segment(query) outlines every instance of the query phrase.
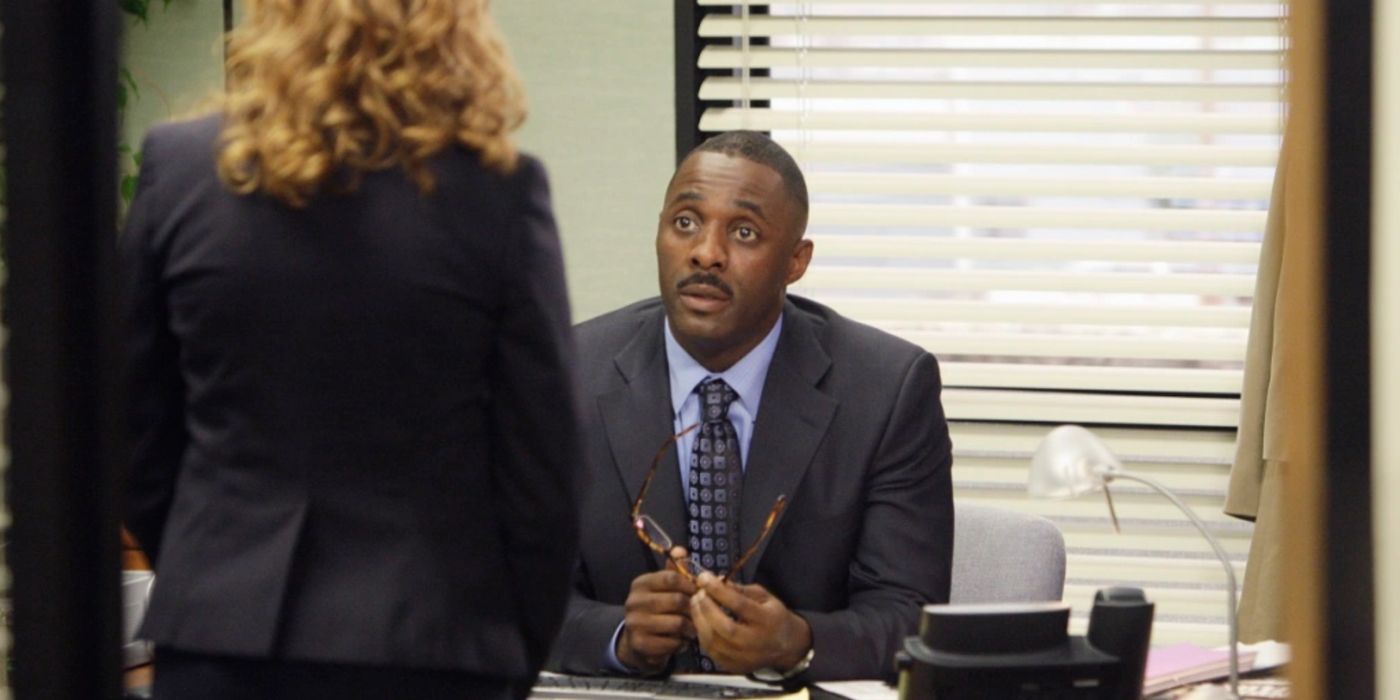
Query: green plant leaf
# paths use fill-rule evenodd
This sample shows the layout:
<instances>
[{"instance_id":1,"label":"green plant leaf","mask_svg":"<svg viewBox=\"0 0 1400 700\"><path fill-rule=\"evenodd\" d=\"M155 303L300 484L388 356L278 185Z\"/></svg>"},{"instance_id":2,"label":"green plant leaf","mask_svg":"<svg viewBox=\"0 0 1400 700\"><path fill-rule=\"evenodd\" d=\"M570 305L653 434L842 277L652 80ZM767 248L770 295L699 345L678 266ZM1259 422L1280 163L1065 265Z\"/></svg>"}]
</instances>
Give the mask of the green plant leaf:
<instances>
[{"instance_id":1,"label":"green plant leaf","mask_svg":"<svg viewBox=\"0 0 1400 700\"><path fill-rule=\"evenodd\" d=\"M124 66L119 68L119 84L129 91L136 99L140 100L139 86L131 71Z\"/></svg>"},{"instance_id":2,"label":"green plant leaf","mask_svg":"<svg viewBox=\"0 0 1400 700\"><path fill-rule=\"evenodd\" d=\"M118 122L122 122L127 105L131 102L140 99L139 85L131 71L124 66L119 66L118 92L116 97ZM151 0L116 0L121 11L137 19L143 24L148 23ZM120 177L119 190L122 201L127 205L134 197L138 180L138 174L127 174ZM124 165L121 170L133 169L139 173L142 157L140 151L134 150L128 143L120 142L117 147L119 156L130 158L135 167L129 168ZM173 0L162 0L161 7L168 10ZM0 189L0 197L3 197L3 189Z\"/></svg>"},{"instance_id":3,"label":"green plant leaf","mask_svg":"<svg viewBox=\"0 0 1400 700\"><path fill-rule=\"evenodd\" d=\"M137 175L126 175L121 178L120 187L121 198L125 204L130 204L135 195L138 179Z\"/></svg>"},{"instance_id":4,"label":"green plant leaf","mask_svg":"<svg viewBox=\"0 0 1400 700\"><path fill-rule=\"evenodd\" d=\"M149 0L118 0L120 9L128 14L137 18L144 23L148 18Z\"/></svg>"}]
</instances>

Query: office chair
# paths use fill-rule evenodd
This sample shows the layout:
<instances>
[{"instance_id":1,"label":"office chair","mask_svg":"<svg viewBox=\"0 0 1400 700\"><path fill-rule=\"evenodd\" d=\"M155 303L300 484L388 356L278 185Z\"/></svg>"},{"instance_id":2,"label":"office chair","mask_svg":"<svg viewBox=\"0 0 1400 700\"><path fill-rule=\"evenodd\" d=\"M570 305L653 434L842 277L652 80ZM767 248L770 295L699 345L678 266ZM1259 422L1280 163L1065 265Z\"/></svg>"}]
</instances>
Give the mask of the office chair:
<instances>
[{"instance_id":1,"label":"office chair","mask_svg":"<svg viewBox=\"0 0 1400 700\"><path fill-rule=\"evenodd\" d=\"M995 507L958 502L955 506L954 546L950 603L965 603L1060 601L1063 595L1065 575L1065 548L1063 536L1056 525L1044 517Z\"/></svg>"}]
</instances>

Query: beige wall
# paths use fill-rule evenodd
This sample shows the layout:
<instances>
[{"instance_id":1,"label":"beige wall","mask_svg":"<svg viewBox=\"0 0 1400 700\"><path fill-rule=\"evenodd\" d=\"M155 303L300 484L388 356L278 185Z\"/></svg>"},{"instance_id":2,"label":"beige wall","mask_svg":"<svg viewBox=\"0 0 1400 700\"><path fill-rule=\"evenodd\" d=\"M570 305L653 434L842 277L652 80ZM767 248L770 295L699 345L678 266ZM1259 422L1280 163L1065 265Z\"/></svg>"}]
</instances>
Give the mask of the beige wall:
<instances>
[{"instance_id":1,"label":"beige wall","mask_svg":"<svg viewBox=\"0 0 1400 700\"><path fill-rule=\"evenodd\" d=\"M582 320L657 292L653 238L664 189L674 166L674 118L673 21L671 3L652 0L509 0L493 2L493 11L507 37L530 96L531 114L520 138L523 146L543 159L550 172L556 210L562 232L575 319Z\"/></svg>"},{"instance_id":2,"label":"beige wall","mask_svg":"<svg viewBox=\"0 0 1400 700\"><path fill-rule=\"evenodd\" d=\"M1375 4L1376 91L1375 100L1374 192L1372 294L1373 352L1373 500L1376 608L1377 668L1377 698L1400 698L1400 507L1400 434L1395 427L1400 424L1400 278L1395 271L1400 268L1400 7L1390 1Z\"/></svg>"},{"instance_id":3,"label":"beige wall","mask_svg":"<svg viewBox=\"0 0 1400 700\"><path fill-rule=\"evenodd\" d=\"M556 214L563 238L574 316L578 321L657 292L652 240L664 187L674 165L673 31L671 3L654 0L497 0L492 9L507 36L529 94L531 114L519 137L523 148L541 157L550 172ZM175 0L167 10L154 3L148 27L132 22L126 35L126 62L140 83L140 99L129 107L123 132L134 147L150 124L186 113L221 85L221 3L210 0Z\"/></svg>"},{"instance_id":4,"label":"beige wall","mask_svg":"<svg viewBox=\"0 0 1400 700\"><path fill-rule=\"evenodd\" d=\"M140 92L128 104L122 129L125 141L137 149L144 133L152 124L186 115L200 103L217 92L222 85L222 51L220 40L222 25L222 4L213 0L175 0L164 10L160 2L151 3L148 24L129 19L124 24L124 64L136 80Z\"/></svg>"}]
</instances>

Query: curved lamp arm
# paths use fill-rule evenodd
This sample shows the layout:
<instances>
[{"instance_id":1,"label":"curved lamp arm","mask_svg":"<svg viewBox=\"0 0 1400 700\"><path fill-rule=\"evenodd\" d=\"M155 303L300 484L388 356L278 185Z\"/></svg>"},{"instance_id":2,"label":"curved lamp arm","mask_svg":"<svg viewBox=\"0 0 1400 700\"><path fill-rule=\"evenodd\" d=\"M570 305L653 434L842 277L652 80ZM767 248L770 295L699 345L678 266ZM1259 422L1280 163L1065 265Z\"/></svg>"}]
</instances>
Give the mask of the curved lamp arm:
<instances>
[{"instance_id":1,"label":"curved lamp arm","mask_svg":"<svg viewBox=\"0 0 1400 700\"><path fill-rule=\"evenodd\" d=\"M1215 536L1211 534L1197 514L1169 489L1164 485L1150 478L1129 473L1113 467L1099 468L1105 485L1113 480L1120 479L1138 482L1154 489L1173 503L1188 517L1204 538L1208 541L1225 570L1228 587L1228 612L1227 616L1230 646L1229 653L1229 671L1230 691L1234 698L1239 698L1238 681L1239 674L1238 661L1238 638L1236 605L1237 591L1235 572L1226 552Z\"/></svg>"}]
</instances>

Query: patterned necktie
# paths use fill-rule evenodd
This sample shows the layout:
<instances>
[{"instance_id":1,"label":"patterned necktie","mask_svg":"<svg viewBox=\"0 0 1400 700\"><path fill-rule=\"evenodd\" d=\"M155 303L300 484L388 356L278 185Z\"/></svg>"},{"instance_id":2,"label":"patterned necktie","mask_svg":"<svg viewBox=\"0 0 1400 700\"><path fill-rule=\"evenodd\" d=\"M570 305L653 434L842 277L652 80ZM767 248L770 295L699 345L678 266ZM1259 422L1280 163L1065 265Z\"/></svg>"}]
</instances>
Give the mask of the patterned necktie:
<instances>
[{"instance_id":1,"label":"patterned necktie","mask_svg":"<svg viewBox=\"0 0 1400 700\"><path fill-rule=\"evenodd\" d=\"M736 431L728 418L729 407L738 396L722 379L712 379L701 383L696 390L700 396L702 425L693 445L688 478L689 548L693 560L703 568L719 574L725 574L738 556L739 505L743 473L741 454ZM693 662L701 671L712 672L717 670L715 664L695 647Z\"/></svg>"},{"instance_id":2,"label":"patterned necktie","mask_svg":"<svg viewBox=\"0 0 1400 700\"><path fill-rule=\"evenodd\" d=\"M722 379L712 379L701 383L697 388L701 402L702 423L699 434L693 442L688 481L689 546L692 557L700 566L717 574L724 574L739 555L738 548L739 500L743 474L737 433L728 418L729 407L738 396Z\"/></svg>"}]
</instances>

